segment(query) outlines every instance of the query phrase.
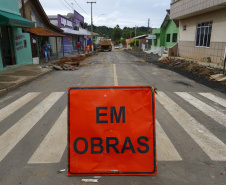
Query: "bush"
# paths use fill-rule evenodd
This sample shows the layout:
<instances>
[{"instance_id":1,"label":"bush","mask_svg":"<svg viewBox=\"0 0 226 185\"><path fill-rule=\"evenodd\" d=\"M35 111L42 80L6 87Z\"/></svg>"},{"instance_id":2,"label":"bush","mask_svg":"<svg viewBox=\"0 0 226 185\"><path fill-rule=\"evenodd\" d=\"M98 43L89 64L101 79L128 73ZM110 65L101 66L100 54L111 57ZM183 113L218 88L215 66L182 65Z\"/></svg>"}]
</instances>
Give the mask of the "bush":
<instances>
[{"instance_id":1,"label":"bush","mask_svg":"<svg viewBox=\"0 0 226 185\"><path fill-rule=\"evenodd\" d=\"M135 45L135 39L133 40L128 44L132 47L134 47ZM141 39L136 39L136 46L138 47L139 47L139 40Z\"/></svg>"}]
</instances>

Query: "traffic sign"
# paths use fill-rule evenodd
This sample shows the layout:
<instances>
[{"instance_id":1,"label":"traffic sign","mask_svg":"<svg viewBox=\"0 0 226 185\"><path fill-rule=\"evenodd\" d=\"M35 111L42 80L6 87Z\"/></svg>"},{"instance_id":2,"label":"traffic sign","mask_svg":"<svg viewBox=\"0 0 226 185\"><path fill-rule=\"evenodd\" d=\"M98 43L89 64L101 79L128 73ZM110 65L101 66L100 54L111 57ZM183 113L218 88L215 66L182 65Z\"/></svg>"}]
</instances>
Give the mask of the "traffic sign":
<instances>
[{"instance_id":1,"label":"traffic sign","mask_svg":"<svg viewBox=\"0 0 226 185\"><path fill-rule=\"evenodd\" d=\"M68 88L68 142L67 149L68 175L153 175L157 174L156 157L155 113L155 95L150 86L140 86L118 87L72 87Z\"/></svg>"}]
</instances>

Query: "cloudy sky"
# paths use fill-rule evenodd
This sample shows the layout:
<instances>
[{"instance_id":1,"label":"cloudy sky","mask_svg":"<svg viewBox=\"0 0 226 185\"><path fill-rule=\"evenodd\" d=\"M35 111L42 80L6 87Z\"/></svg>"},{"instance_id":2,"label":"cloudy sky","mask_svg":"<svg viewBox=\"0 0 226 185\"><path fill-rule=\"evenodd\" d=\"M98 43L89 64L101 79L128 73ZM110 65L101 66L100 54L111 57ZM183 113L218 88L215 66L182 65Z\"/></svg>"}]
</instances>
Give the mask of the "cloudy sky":
<instances>
[{"instance_id":1,"label":"cloudy sky","mask_svg":"<svg viewBox=\"0 0 226 185\"><path fill-rule=\"evenodd\" d=\"M110 27L114 27L118 24L122 28L126 26L128 27L141 26L148 26L148 17L150 20L150 27L160 27L163 20L166 14L166 9L170 9L170 0L91 0L96 2L96 4L93 4L93 17L94 25L100 26L104 25ZM48 16L49 15L53 15L60 14L65 15L70 12L72 12L72 7L82 15L84 16L86 22L89 24L91 23L91 5L86 3L88 0L40 0L41 3Z\"/></svg>"}]
</instances>

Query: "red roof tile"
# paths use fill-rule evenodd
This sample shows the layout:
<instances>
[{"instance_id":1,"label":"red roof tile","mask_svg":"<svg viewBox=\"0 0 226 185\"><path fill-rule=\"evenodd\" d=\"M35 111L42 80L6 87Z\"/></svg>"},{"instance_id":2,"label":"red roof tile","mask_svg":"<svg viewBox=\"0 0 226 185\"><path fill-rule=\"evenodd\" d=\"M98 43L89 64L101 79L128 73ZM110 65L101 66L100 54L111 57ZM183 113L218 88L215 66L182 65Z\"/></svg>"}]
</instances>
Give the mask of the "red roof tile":
<instances>
[{"instance_id":1,"label":"red roof tile","mask_svg":"<svg viewBox=\"0 0 226 185\"><path fill-rule=\"evenodd\" d=\"M27 32L34 34L38 36L42 36L55 37L61 37L65 36L61 34L53 31L51 30L40 28L29 28L28 27Z\"/></svg>"}]
</instances>

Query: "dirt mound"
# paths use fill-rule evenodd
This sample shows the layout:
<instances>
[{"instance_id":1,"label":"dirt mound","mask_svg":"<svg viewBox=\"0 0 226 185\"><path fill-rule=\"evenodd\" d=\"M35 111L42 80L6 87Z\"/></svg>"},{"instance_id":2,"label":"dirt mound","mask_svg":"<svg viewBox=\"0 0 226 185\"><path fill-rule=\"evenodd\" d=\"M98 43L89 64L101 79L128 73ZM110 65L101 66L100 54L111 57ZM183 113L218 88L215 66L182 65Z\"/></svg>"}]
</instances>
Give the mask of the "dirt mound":
<instances>
[{"instance_id":1,"label":"dirt mound","mask_svg":"<svg viewBox=\"0 0 226 185\"><path fill-rule=\"evenodd\" d=\"M88 57L90 57L94 55L91 53L89 54L76 56L74 57L66 57L62 58L58 61L54 63L53 68L57 70L78 70L81 62L85 60Z\"/></svg>"},{"instance_id":2,"label":"dirt mound","mask_svg":"<svg viewBox=\"0 0 226 185\"><path fill-rule=\"evenodd\" d=\"M209 81L215 81L215 80L211 78L211 75L217 74L221 74L222 72L222 70L221 69L213 68L196 63L192 61L188 61L184 59L180 59L172 57L160 57L156 54L151 53L149 54L139 50L134 50L130 51L126 50L124 51L130 53L138 57L140 57L144 59L149 63L160 63L159 65L161 66L165 65L170 67L168 68L173 67L174 69L178 69L181 71L185 71L189 73L189 74L193 74L204 79L206 79ZM226 85L226 81L222 81L218 83L220 83ZM164 65L160 65L162 63Z\"/></svg>"}]
</instances>

